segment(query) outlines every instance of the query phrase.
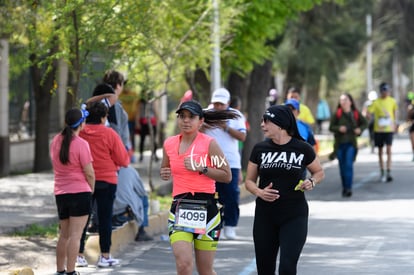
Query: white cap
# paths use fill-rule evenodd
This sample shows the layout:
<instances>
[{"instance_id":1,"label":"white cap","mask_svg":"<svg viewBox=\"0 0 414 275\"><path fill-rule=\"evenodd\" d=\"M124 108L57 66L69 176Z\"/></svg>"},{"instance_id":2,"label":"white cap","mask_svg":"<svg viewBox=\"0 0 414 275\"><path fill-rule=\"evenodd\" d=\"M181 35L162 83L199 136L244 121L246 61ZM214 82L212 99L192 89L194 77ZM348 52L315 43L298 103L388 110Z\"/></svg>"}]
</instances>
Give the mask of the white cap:
<instances>
[{"instance_id":1,"label":"white cap","mask_svg":"<svg viewBox=\"0 0 414 275\"><path fill-rule=\"evenodd\" d=\"M212 96L211 103L216 103L229 104L230 98L230 94L228 90L224 88L219 88L214 91Z\"/></svg>"},{"instance_id":2,"label":"white cap","mask_svg":"<svg viewBox=\"0 0 414 275\"><path fill-rule=\"evenodd\" d=\"M377 92L373 90L374 91L370 91L368 94L368 99L372 101L377 99L378 97Z\"/></svg>"},{"instance_id":3,"label":"white cap","mask_svg":"<svg viewBox=\"0 0 414 275\"><path fill-rule=\"evenodd\" d=\"M278 91L275 89L270 89L269 92L269 96L277 97L278 95Z\"/></svg>"}]
</instances>

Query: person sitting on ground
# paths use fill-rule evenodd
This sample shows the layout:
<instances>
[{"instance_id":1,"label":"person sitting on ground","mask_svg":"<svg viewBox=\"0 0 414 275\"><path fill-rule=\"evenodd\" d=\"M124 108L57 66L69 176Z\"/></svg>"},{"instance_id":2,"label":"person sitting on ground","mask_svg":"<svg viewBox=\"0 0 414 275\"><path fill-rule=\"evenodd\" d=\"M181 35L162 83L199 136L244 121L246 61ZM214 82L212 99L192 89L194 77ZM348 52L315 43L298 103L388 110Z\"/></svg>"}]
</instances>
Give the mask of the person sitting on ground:
<instances>
[{"instance_id":1,"label":"person sitting on ground","mask_svg":"<svg viewBox=\"0 0 414 275\"><path fill-rule=\"evenodd\" d=\"M119 181L113 207L113 217L115 222L117 221L121 224L133 218L139 226L138 232L135 238L135 241L149 241L154 239L146 233L145 227L148 227L148 211L149 209L148 196L143 183L136 169L130 166L119 169L118 179ZM128 217L124 217L126 213Z\"/></svg>"}]
</instances>

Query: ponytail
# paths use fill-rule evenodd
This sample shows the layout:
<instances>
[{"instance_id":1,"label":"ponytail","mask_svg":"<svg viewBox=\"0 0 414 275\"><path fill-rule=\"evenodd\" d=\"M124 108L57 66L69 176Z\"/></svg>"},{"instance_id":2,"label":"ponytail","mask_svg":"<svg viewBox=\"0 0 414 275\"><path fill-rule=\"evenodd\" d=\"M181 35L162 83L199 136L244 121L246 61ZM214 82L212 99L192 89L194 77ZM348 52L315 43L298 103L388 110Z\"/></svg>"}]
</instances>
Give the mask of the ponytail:
<instances>
[{"instance_id":1,"label":"ponytail","mask_svg":"<svg viewBox=\"0 0 414 275\"><path fill-rule=\"evenodd\" d=\"M67 126L62 130L61 135L63 136L62 143L60 148L59 157L61 163L64 164L64 165L69 163L69 152L70 144L72 140L73 134L73 129L68 126Z\"/></svg>"}]
</instances>

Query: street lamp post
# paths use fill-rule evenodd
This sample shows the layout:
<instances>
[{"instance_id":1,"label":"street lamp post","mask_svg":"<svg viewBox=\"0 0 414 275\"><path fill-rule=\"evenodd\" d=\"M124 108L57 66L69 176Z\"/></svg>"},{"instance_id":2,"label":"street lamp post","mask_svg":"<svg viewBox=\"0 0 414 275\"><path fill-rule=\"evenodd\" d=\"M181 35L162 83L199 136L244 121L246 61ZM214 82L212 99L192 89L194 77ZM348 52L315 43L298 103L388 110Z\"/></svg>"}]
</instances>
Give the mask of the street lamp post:
<instances>
[{"instance_id":1,"label":"street lamp post","mask_svg":"<svg viewBox=\"0 0 414 275\"><path fill-rule=\"evenodd\" d=\"M211 69L211 95L213 91L221 87L221 74L220 51L220 41L219 10L219 5L218 0L212 0L213 8L213 30L212 34L213 50L213 55Z\"/></svg>"},{"instance_id":2,"label":"street lamp post","mask_svg":"<svg viewBox=\"0 0 414 275\"><path fill-rule=\"evenodd\" d=\"M369 93L372 89L373 91L372 74L372 18L370 14L366 14L366 28L368 40L366 47L366 75L367 79L366 88L366 92Z\"/></svg>"}]
</instances>

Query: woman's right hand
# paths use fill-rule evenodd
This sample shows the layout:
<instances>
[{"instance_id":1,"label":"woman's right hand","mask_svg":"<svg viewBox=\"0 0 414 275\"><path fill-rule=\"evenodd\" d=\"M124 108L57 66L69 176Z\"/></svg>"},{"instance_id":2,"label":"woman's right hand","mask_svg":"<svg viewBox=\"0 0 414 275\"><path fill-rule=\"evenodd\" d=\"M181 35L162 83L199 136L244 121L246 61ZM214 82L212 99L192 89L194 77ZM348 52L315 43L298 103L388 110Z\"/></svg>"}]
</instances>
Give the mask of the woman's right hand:
<instances>
[{"instance_id":1,"label":"woman's right hand","mask_svg":"<svg viewBox=\"0 0 414 275\"><path fill-rule=\"evenodd\" d=\"M171 176L171 171L170 167L162 167L160 170L160 176L162 180L169 180Z\"/></svg>"},{"instance_id":2,"label":"woman's right hand","mask_svg":"<svg viewBox=\"0 0 414 275\"><path fill-rule=\"evenodd\" d=\"M259 192L259 197L265 201L270 202L272 202L276 200L280 197L279 192L278 190L272 188L273 184L274 183L269 183L269 185L267 186Z\"/></svg>"}]
</instances>

